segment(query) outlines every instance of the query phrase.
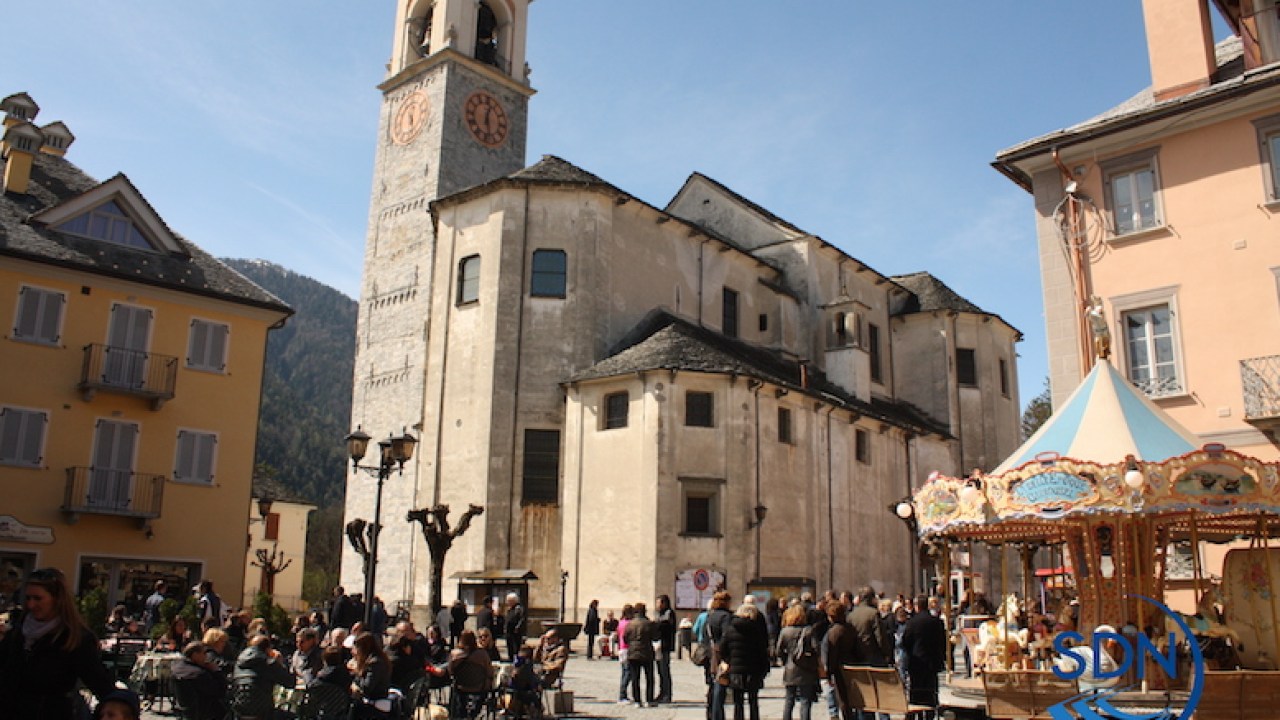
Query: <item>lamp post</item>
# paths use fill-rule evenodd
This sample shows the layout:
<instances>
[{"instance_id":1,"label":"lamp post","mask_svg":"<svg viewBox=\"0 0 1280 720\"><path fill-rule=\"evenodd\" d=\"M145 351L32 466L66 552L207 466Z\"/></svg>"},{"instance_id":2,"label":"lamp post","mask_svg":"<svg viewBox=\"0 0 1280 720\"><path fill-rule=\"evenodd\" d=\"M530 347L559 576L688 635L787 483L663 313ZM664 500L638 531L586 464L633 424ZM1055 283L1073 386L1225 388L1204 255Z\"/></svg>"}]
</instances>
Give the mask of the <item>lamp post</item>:
<instances>
[{"instance_id":1,"label":"lamp post","mask_svg":"<svg viewBox=\"0 0 1280 720\"><path fill-rule=\"evenodd\" d=\"M378 540L381 528L380 524L383 486L394 468L402 475L404 463L411 459L418 440L406 432L397 437L390 437L378 443L380 453L378 465L360 465L360 461L365 457L371 437L359 427L344 439L352 462L353 471L363 470L377 479L374 521L369 533L370 541L365 576L365 608L363 620L365 627L369 625L372 613L378 556Z\"/></svg>"},{"instance_id":2,"label":"lamp post","mask_svg":"<svg viewBox=\"0 0 1280 720\"><path fill-rule=\"evenodd\" d=\"M913 549L911 559L912 594L916 594L916 583L918 579L915 574L920 552L920 547L918 537L918 524L911 496L907 496L888 506L888 510L905 523L912 538Z\"/></svg>"}]
</instances>

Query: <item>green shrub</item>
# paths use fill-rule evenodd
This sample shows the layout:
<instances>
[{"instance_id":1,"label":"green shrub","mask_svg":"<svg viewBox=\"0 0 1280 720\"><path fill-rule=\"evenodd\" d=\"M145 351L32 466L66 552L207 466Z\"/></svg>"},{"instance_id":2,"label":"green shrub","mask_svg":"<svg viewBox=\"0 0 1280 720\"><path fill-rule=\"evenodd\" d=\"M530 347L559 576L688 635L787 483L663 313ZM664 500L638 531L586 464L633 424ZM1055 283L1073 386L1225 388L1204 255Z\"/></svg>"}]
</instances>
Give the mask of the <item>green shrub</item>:
<instances>
[{"instance_id":1,"label":"green shrub","mask_svg":"<svg viewBox=\"0 0 1280 720\"><path fill-rule=\"evenodd\" d=\"M260 591L255 598L253 606L253 614L255 618L260 617L266 620L268 630L273 635L283 638L288 638L292 629L292 623L289 615L281 606L274 604L272 596Z\"/></svg>"},{"instance_id":2,"label":"green shrub","mask_svg":"<svg viewBox=\"0 0 1280 720\"><path fill-rule=\"evenodd\" d=\"M106 623L109 615L105 588L97 587L78 598L79 610L85 623L94 634L100 637L106 634Z\"/></svg>"}]
</instances>

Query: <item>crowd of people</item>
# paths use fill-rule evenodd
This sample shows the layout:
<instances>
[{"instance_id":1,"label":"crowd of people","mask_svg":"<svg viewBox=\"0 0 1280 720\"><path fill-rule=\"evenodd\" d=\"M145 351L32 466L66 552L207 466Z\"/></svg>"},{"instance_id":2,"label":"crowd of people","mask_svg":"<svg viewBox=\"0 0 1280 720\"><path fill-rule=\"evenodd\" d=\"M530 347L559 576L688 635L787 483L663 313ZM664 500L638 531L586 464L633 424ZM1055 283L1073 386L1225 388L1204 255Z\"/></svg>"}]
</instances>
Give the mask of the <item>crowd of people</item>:
<instances>
[{"instance_id":1,"label":"crowd of people","mask_svg":"<svg viewBox=\"0 0 1280 720\"><path fill-rule=\"evenodd\" d=\"M809 720L820 696L825 696L828 716L845 720L861 719L864 715L855 699L849 697L843 668L852 664L897 668L913 706L933 708L938 706L938 675L946 665L947 633L938 598L884 599L868 586L857 594L828 592L816 600L808 593L781 603L769 602L762 613L754 596L749 595L734 609L729 592L717 592L693 625L693 660L703 666L707 688L706 703L708 720L725 720L727 702L732 699L734 720L760 720L758 693L772 668L782 665L785 694L783 720L791 720L798 707L801 720ZM929 710L913 713L925 720Z\"/></svg>"},{"instance_id":2,"label":"crowd of people","mask_svg":"<svg viewBox=\"0 0 1280 720\"><path fill-rule=\"evenodd\" d=\"M85 623L62 572L51 568L33 571L23 585L22 604L0 622L0 718L78 719L88 715L84 689L96 699L93 718L136 720L142 710L139 695L125 686L102 661L103 648L136 641L147 650L175 655L170 664L175 702L190 716L222 719L230 712L259 718L292 717L277 707L280 688L301 692L304 699L342 708L354 720L399 717L400 706L435 688L453 686L456 703L487 702L496 682L503 682L513 703L532 703L542 689L558 684L568 659L568 646L554 631L543 634L533 648L525 644L526 615L517 595L509 594L501 605L486 597L475 617L475 630L464 627L468 616L461 602L441 611L448 623L431 625L422 635L407 618L391 625L376 597L368 615L357 599L336 587L328 615L318 610L298 616L289 635L273 636L267 620L225 606L207 580L195 589L199 627L192 629L180 614L162 617L167 586L158 580L137 618L124 605L113 609L106 623L107 635L100 641ZM497 666L505 659L496 644L497 637L506 638L508 677L497 678ZM473 715L478 707L456 709L456 715Z\"/></svg>"}]
</instances>

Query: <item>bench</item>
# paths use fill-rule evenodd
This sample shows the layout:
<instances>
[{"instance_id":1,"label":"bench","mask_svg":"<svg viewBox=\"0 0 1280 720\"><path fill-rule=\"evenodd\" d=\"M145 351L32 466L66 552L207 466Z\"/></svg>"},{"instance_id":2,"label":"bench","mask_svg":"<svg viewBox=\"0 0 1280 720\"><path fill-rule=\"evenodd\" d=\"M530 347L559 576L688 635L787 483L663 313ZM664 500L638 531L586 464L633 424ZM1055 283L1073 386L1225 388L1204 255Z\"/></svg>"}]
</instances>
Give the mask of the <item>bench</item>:
<instances>
[{"instance_id":1,"label":"bench","mask_svg":"<svg viewBox=\"0 0 1280 720\"><path fill-rule=\"evenodd\" d=\"M1195 712L1195 720L1264 720L1276 717L1280 702L1280 671L1262 671L1245 670L1241 671L1205 671L1203 691Z\"/></svg>"},{"instance_id":2,"label":"bench","mask_svg":"<svg viewBox=\"0 0 1280 720\"><path fill-rule=\"evenodd\" d=\"M902 715L910 712L927 711L935 709L927 706L910 704L906 689L896 669L887 667L857 666L844 666L843 670L850 707L869 713L873 712L895 715Z\"/></svg>"},{"instance_id":3,"label":"bench","mask_svg":"<svg viewBox=\"0 0 1280 720\"><path fill-rule=\"evenodd\" d=\"M1060 679L1051 671L1015 670L1011 671L983 671L982 676L987 716L1000 720L1037 720L1051 718L1048 711L1050 707L1075 698L1080 694L1077 681Z\"/></svg>"}]
</instances>

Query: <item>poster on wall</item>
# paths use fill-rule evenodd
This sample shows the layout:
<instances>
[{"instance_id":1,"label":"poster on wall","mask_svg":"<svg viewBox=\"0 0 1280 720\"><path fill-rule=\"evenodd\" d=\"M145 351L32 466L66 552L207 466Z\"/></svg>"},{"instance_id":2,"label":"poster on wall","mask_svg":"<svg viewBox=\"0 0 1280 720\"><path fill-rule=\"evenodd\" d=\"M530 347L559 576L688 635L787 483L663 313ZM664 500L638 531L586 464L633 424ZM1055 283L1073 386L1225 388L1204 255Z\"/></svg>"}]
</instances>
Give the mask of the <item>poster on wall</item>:
<instances>
[{"instance_id":1,"label":"poster on wall","mask_svg":"<svg viewBox=\"0 0 1280 720\"><path fill-rule=\"evenodd\" d=\"M675 608L679 610L704 610L715 592L725 587L726 578L722 571L706 568L693 568L679 571L676 576L675 593Z\"/></svg>"}]
</instances>

